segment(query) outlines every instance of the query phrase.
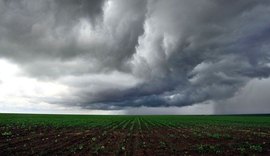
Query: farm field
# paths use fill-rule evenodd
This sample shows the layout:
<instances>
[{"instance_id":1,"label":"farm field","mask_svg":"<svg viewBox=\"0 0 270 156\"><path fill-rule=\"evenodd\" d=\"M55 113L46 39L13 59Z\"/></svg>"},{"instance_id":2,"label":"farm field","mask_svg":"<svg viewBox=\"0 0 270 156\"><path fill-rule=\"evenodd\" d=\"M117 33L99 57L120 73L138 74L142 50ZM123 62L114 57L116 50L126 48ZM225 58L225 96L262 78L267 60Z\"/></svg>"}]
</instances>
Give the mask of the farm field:
<instances>
[{"instance_id":1,"label":"farm field","mask_svg":"<svg viewBox=\"0 0 270 156\"><path fill-rule=\"evenodd\" d=\"M42 115L20 114L0 114L0 156L9 155L146 155L150 156L155 155L254 155L270 155L270 115L246 115L224 116L187 116L165 115L128 116L90 115Z\"/></svg>"}]
</instances>

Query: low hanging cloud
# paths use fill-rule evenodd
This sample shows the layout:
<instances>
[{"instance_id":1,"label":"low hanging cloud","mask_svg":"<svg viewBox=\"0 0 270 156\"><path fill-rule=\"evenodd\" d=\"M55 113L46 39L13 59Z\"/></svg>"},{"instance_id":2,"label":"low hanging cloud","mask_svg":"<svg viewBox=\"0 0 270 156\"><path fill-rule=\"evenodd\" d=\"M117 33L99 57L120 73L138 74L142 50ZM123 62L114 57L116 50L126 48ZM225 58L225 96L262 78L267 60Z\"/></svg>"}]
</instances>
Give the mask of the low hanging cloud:
<instances>
[{"instance_id":1,"label":"low hanging cloud","mask_svg":"<svg viewBox=\"0 0 270 156\"><path fill-rule=\"evenodd\" d=\"M40 101L67 106L77 106L87 109L122 109L126 107L138 107L142 106L151 107L184 106L211 101L218 102L232 97L252 79L269 77L270 72L269 55L270 30L269 26L270 2L266 0L239 0L235 1L221 0L170 0L166 1L158 0L64 0L0 0L0 58L8 60L21 67L23 75L42 81L59 83L69 89L59 96L38 98Z\"/></svg>"}]
</instances>

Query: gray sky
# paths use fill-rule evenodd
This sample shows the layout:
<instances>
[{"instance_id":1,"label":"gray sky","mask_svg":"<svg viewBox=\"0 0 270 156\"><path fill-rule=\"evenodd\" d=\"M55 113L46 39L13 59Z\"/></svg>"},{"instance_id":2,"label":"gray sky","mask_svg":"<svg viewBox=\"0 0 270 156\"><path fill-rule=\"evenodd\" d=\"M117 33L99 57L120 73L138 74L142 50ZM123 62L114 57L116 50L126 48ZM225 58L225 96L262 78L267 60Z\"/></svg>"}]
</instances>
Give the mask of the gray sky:
<instances>
[{"instance_id":1,"label":"gray sky","mask_svg":"<svg viewBox=\"0 0 270 156\"><path fill-rule=\"evenodd\" d=\"M204 114L227 113L270 113L269 97L270 51L270 0L165 0L21 0L0 0L0 112L69 113L127 114Z\"/></svg>"}]
</instances>

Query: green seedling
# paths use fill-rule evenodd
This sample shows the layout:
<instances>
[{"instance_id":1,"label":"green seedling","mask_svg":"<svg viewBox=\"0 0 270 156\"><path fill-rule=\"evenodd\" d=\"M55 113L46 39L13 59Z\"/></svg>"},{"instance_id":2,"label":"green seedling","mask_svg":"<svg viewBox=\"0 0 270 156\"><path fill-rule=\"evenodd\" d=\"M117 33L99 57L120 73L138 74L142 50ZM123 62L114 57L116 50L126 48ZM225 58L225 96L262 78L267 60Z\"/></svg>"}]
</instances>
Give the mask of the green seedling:
<instances>
[{"instance_id":1,"label":"green seedling","mask_svg":"<svg viewBox=\"0 0 270 156\"><path fill-rule=\"evenodd\" d=\"M262 152L263 150L262 146L260 145L250 145L250 150L251 150L255 152Z\"/></svg>"},{"instance_id":2,"label":"green seedling","mask_svg":"<svg viewBox=\"0 0 270 156\"><path fill-rule=\"evenodd\" d=\"M12 135L12 132L8 131L9 132L4 132L0 134L3 136L8 136Z\"/></svg>"},{"instance_id":3,"label":"green seedling","mask_svg":"<svg viewBox=\"0 0 270 156\"><path fill-rule=\"evenodd\" d=\"M84 147L81 143L78 148L80 150L82 150Z\"/></svg>"},{"instance_id":4,"label":"green seedling","mask_svg":"<svg viewBox=\"0 0 270 156\"><path fill-rule=\"evenodd\" d=\"M91 139L93 142L97 140L96 139L95 137L91 137L93 138Z\"/></svg>"},{"instance_id":5,"label":"green seedling","mask_svg":"<svg viewBox=\"0 0 270 156\"><path fill-rule=\"evenodd\" d=\"M218 145L206 145L208 144L204 145L202 144L198 146L197 146L196 150L200 153L203 154L207 153L211 153L220 154L221 152L220 146Z\"/></svg>"},{"instance_id":6,"label":"green seedling","mask_svg":"<svg viewBox=\"0 0 270 156\"><path fill-rule=\"evenodd\" d=\"M242 147L237 148L238 152L239 150L241 154L245 154L246 152L246 148Z\"/></svg>"},{"instance_id":7,"label":"green seedling","mask_svg":"<svg viewBox=\"0 0 270 156\"><path fill-rule=\"evenodd\" d=\"M160 144L162 148L165 148L166 146L165 142L161 141L160 140Z\"/></svg>"}]
</instances>

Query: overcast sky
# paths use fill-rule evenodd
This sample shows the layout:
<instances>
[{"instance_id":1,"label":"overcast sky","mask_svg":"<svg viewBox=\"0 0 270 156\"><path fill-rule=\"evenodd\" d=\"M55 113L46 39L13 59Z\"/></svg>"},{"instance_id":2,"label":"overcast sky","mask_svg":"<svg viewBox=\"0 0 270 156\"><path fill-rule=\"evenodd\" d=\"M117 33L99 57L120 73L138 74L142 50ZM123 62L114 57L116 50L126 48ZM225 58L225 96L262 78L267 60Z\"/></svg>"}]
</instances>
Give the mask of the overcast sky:
<instances>
[{"instance_id":1,"label":"overcast sky","mask_svg":"<svg viewBox=\"0 0 270 156\"><path fill-rule=\"evenodd\" d=\"M0 112L51 113L120 114L202 114L245 113L270 113L270 25L270 0L264 0L0 0Z\"/></svg>"}]
</instances>

